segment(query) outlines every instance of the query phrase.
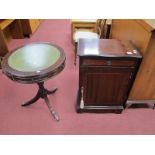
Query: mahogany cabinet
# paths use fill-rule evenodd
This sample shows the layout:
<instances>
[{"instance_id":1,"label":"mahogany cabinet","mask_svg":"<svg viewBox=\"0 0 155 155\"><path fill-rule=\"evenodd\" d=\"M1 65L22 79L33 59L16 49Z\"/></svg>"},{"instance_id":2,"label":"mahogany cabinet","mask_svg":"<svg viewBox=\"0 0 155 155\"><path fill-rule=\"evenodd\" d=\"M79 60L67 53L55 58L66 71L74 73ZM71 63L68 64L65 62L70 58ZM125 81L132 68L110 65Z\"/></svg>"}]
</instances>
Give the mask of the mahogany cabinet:
<instances>
[{"instance_id":1,"label":"mahogany cabinet","mask_svg":"<svg viewBox=\"0 0 155 155\"><path fill-rule=\"evenodd\" d=\"M79 86L77 102L77 112L110 112L121 113L125 106L126 101L140 63L142 58L142 57L138 50L132 45L130 41L120 41L113 39L80 39L78 45L77 53L79 56Z\"/></svg>"}]
</instances>

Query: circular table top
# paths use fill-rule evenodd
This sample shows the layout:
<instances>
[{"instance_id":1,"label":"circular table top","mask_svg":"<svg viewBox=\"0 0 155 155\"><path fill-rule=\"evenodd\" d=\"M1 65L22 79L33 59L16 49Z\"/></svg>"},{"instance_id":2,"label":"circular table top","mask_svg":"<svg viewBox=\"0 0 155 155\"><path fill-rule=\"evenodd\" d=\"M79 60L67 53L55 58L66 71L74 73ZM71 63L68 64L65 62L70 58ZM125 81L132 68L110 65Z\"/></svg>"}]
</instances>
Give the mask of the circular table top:
<instances>
[{"instance_id":1,"label":"circular table top","mask_svg":"<svg viewBox=\"0 0 155 155\"><path fill-rule=\"evenodd\" d=\"M39 42L35 42L37 43L33 43L22 46L15 49L9 53L5 56L2 62L2 69L5 74L13 80L25 83L31 83L40 81L44 81L44 80L49 78L60 72L64 67L65 59L65 55L63 49L56 45L49 43Z\"/></svg>"}]
</instances>

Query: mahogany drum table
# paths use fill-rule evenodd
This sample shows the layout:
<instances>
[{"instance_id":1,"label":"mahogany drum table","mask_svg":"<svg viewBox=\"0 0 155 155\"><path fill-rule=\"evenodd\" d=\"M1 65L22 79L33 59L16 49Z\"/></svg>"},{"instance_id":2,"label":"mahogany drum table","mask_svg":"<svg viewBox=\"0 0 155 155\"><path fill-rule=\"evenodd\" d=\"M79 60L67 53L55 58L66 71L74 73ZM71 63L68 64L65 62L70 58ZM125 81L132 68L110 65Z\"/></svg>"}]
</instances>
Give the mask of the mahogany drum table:
<instances>
[{"instance_id":1,"label":"mahogany drum table","mask_svg":"<svg viewBox=\"0 0 155 155\"><path fill-rule=\"evenodd\" d=\"M56 88L52 90L47 90L44 86L44 81L49 79L61 72L64 69L65 63L66 58L63 49L56 45L49 43L40 42L36 42L34 43L28 44L20 47L7 54L4 58L2 62L2 70L4 74L12 80L15 81L22 83L31 84L35 83L38 84L39 88L37 93L35 97L28 101L23 103L22 106L27 106L36 102L39 98L43 98L45 101L51 113L55 120L59 121L59 118L57 114L53 109L51 105L47 96L48 94L52 94L58 89Z\"/></svg>"}]
</instances>

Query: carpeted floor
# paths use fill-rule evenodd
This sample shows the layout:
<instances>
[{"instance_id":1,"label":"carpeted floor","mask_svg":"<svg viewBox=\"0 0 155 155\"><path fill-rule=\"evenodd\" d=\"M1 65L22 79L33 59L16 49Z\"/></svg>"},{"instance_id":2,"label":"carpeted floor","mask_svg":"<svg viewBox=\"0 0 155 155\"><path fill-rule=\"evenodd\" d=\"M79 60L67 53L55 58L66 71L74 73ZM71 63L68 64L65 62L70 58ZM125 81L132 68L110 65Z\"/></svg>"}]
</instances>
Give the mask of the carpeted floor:
<instances>
[{"instance_id":1,"label":"carpeted floor","mask_svg":"<svg viewBox=\"0 0 155 155\"><path fill-rule=\"evenodd\" d=\"M66 66L64 70L57 76L52 79L48 80L45 84L47 88L58 87L58 91L53 95L48 97L61 118L60 122L55 122L51 116L47 107L43 100L41 99L36 103L28 107L21 107L20 104L34 96L37 90L37 85L32 85L16 83L12 81L0 72L0 134L62 134L68 134L66 135L75 134L91 134L89 135L105 134L155 134L155 111L150 108L131 108L127 109L121 114L93 114L91 113L77 114L75 110L76 98L78 86L78 65L74 67L74 48L71 42L71 25L69 20L45 20L41 24L38 30L32 35L30 39L12 40L9 44L9 49L11 50L21 45L32 42L41 41L47 42L51 42L60 46L64 49L67 58L66 62Z\"/></svg>"}]
</instances>

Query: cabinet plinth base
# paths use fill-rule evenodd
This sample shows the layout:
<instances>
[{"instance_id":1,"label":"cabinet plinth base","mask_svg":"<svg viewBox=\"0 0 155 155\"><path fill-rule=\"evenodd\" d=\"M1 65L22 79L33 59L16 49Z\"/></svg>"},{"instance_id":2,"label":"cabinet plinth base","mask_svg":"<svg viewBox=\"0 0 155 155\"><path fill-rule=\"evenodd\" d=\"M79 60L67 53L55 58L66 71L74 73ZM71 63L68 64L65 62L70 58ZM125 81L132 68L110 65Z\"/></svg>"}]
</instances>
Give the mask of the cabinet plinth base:
<instances>
[{"instance_id":1,"label":"cabinet plinth base","mask_svg":"<svg viewBox=\"0 0 155 155\"><path fill-rule=\"evenodd\" d=\"M119 114L122 113L122 112L124 108L123 106L104 106L106 105L100 106L96 106L84 105L84 107L82 108L80 108L80 101L81 97L79 91L78 93L77 102L76 109L77 113L89 112L90 113L115 113Z\"/></svg>"},{"instance_id":2,"label":"cabinet plinth base","mask_svg":"<svg viewBox=\"0 0 155 155\"><path fill-rule=\"evenodd\" d=\"M120 107L106 106L99 107L97 106L92 106L94 107L90 106L85 106L82 110L80 107L76 107L78 108L76 109L78 113L88 112L91 113L115 113L119 114L122 113L123 109L124 108L120 106Z\"/></svg>"}]
</instances>

